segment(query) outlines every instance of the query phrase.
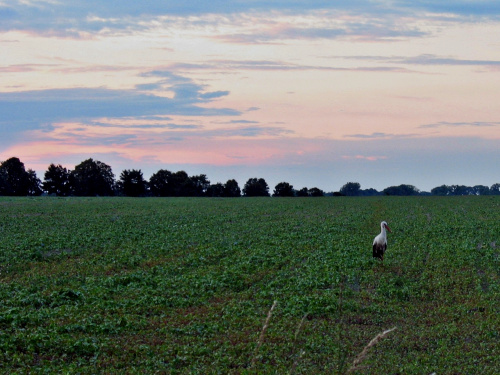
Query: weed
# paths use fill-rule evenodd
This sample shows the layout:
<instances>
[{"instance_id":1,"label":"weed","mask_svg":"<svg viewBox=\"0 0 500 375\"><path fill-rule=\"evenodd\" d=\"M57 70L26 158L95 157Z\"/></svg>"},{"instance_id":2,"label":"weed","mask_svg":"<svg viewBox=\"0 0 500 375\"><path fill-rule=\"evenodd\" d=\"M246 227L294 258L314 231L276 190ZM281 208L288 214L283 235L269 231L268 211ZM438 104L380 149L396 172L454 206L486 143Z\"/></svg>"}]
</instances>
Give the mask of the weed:
<instances>
[{"instance_id":1,"label":"weed","mask_svg":"<svg viewBox=\"0 0 500 375\"><path fill-rule=\"evenodd\" d=\"M389 333L395 330L398 327L395 327L384 331L373 338L363 349L356 357L354 360L352 365L347 372L347 374L358 370L361 369L361 365L362 363L366 358L368 354L368 351L373 347L383 338Z\"/></svg>"},{"instance_id":2,"label":"weed","mask_svg":"<svg viewBox=\"0 0 500 375\"><path fill-rule=\"evenodd\" d=\"M261 346L264 341L265 333L269 325L272 314L273 311L276 306L278 301L276 300L275 300L268 313L267 317L260 334L254 354L250 366L250 368L254 367L258 357L258 353Z\"/></svg>"}]
</instances>

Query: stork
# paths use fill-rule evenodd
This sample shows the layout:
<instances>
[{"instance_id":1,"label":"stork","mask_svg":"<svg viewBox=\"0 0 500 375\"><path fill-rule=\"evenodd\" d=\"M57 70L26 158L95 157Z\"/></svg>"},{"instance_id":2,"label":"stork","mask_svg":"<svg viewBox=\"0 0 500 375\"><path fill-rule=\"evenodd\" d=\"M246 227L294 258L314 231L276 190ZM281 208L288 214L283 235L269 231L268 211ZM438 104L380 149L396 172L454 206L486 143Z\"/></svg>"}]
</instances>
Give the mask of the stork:
<instances>
[{"instance_id":1,"label":"stork","mask_svg":"<svg viewBox=\"0 0 500 375\"><path fill-rule=\"evenodd\" d=\"M391 231L389 227L385 221L382 221L380 225L381 227L381 233L377 235L374 239L373 244L373 256L374 258L378 258L383 261L385 250L386 252L387 246L387 239L386 228L390 233Z\"/></svg>"}]
</instances>

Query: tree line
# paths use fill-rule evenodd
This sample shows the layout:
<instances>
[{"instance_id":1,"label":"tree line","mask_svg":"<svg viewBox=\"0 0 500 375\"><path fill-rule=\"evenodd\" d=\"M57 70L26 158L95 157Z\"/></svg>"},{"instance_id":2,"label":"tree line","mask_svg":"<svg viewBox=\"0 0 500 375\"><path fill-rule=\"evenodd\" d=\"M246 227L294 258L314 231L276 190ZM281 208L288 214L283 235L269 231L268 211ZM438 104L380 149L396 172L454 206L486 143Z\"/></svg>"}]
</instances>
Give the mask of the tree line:
<instances>
[{"instance_id":1,"label":"tree line","mask_svg":"<svg viewBox=\"0 0 500 375\"><path fill-rule=\"evenodd\" d=\"M236 180L231 179L224 183L211 184L205 174L190 176L184 171L172 172L163 168L153 174L149 180L145 179L141 170L131 169L123 170L117 181L111 167L104 163L91 158L83 161L71 171L61 165L50 164L44 174L43 182L39 179L34 171L26 168L19 158L13 157L0 163L0 196L36 196L44 194L59 196L119 196L142 197L151 196L160 197L234 197L271 196L267 182L262 178L249 178L241 190ZM429 192L422 192L412 185L391 186L380 192L374 189L363 190L358 182L347 182L338 192L327 193L316 187L297 190L288 182L280 182L275 186L272 196L279 197L319 197L327 195L340 196L409 195L500 195L500 184L495 184L490 187L479 185L472 187L457 185L436 187Z\"/></svg>"},{"instance_id":2,"label":"tree line","mask_svg":"<svg viewBox=\"0 0 500 375\"><path fill-rule=\"evenodd\" d=\"M483 185L468 186L460 185L442 185L434 188L429 192L421 191L413 185L404 184L397 186L391 186L386 188L380 192L374 189L369 189L363 190L358 182L350 182L343 185L338 194L346 196L368 196L381 195L404 196L415 196L419 195L424 196L434 195L437 196L453 196L476 195L500 195L500 183L495 183L490 187Z\"/></svg>"}]
</instances>

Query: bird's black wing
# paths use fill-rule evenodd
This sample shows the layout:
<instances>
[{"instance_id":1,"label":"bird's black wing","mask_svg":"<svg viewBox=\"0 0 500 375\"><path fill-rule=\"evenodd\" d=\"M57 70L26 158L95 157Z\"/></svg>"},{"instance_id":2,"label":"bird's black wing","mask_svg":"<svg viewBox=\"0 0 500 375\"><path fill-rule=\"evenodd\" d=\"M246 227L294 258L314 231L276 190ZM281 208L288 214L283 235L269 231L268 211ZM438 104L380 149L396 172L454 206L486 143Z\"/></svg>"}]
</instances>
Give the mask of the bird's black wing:
<instances>
[{"instance_id":1,"label":"bird's black wing","mask_svg":"<svg viewBox=\"0 0 500 375\"><path fill-rule=\"evenodd\" d=\"M384 244L374 243L373 246L373 256L374 258L378 258L382 260L385 252L387 248L387 244L385 242Z\"/></svg>"}]
</instances>

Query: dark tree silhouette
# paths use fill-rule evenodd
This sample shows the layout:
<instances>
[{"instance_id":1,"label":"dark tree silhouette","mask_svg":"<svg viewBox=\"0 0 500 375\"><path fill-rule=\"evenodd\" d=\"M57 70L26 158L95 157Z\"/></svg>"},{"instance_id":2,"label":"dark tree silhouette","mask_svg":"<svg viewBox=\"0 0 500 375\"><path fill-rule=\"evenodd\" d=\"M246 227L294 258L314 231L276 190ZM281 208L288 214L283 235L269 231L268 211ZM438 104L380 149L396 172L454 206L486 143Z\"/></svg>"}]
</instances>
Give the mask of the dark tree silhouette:
<instances>
[{"instance_id":1,"label":"dark tree silhouette","mask_svg":"<svg viewBox=\"0 0 500 375\"><path fill-rule=\"evenodd\" d=\"M207 188L206 195L208 197L223 197L224 195L224 185L221 183L215 183L217 184L212 184Z\"/></svg>"},{"instance_id":2,"label":"dark tree silhouette","mask_svg":"<svg viewBox=\"0 0 500 375\"><path fill-rule=\"evenodd\" d=\"M373 196L380 195L382 194L375 189L371 188L368 189L360 190L360 191L359 195L364 196Z\"/></svg>"},{"instance_id":3,"label":"dark tree silhouette","mask_svg":"<svg viewBox=\"0 0 500 375\"><path fill-rule=\"evenodd\" d=\"M78 196L108 196L113 195L115 182L111 167L103 162L95 161L90 158L77 165L71 174L74 187L74 193Z\"/></svg>"},{"instance_id":4,"label":"dark tree silhouette","mask_svg":"<svg viewBox=\"0 0 500 375\"><path fill-rule=\"evenodd\" d=\"M233 179L234 180L227 180L226 184L218 183L211 185L208 187L205 195L209 197L241 197L241 192L237 182Z\"/></svg>"},{"instance_id":5,"label":"dark tree silhouette","mask_svg":"<svg viewBox=\"0 0 500 375\"><path fill-rule=\"evenodd\" d=\"M267 182L262 178L250 178L246 183L243 189L243 192L244 196L249 197L260 196L264 196L268 197L269 195L269 188Z\"/></svg>"},{"instance_id":6,"label":"dark tree silhouette","mask_svg":"<svg viewBox=\"0 0 500 375\"><path fill-rule=\"evenodd\" d=\"M149 195L148 185L152 196L198 196L221 197L240 197L242 192L234 179L229 180L223 185L219 183L212 185L205 174L190 176L184 171L172 172L163 169L152 175L149 182L145 181L140 170L124 170L120 176L120 180L116 183L110 166L90 158L78 164L72 172L59 165L51 164L45 173L43 185L37 177L35 172L30 169L26 170L24 165L17 157L13 157L0 163L0 195L38 195L45 191L49 194L59 195L63 196L73 194L82 196L113 195L117 187L122 194L130 196L141 196ZM405 184L388 187L381 192L374 189L361 190L360 184L356 182L348 182L337 192L325 194L329 196L353 196L396 195L406 196L415 195L440 195L444 196L457 195L500 195L500 183L495 183L490 187L483 185L468 186L462 185L442 185L434 188L429 192L422 192L414 186ZM276 185L273 196L295 196L300 197L325 196L324 192L318 188L309 189L305 187L297 191L288 182L282 182ZM246 183L243 189L244 196L269 196L269 188L264 178L250 178Z\"/></svg>"},{"instance_id":7,"label":"dark tree silhouette","mask_svg":"<svg viewBox=\"0 0 500 375\"><path fill-rule=\"evenodd\" d=\"M312 187L314 188L309 189L309 196L314 197L323 197L325 195L324 191L316 187Z\"/></svg>"},{"instance_id":8,"label":"dark tree silhouette","mask_svg":"<svg viewBox=\"0 0 500 375\"><path fill-rule=\"evenodd\" d=\"M450 194L453 195L459 195L457 196L466 195L472 195L473 193L472 188L464 185L451 185L450 188Z\"/></svg>"},{"instance_id":9,"label":"dark tree silhouette","mask_svg":"<svg viewBox=\"0 0 500 375\"><path fill-rule=\"evenodd\" d=\"M36 173L29 168L27 172L23 163L17 157L13 157L0 164L0 195L22 196L33 195L39 195L42 193L41 186L41 181L36 177Z\"/></svg>"},{"instance_id":10,"label":"dark tree silhouette","mask_svg":"<svg viewBox=\"0 0 500 375\"><path fill-rule=\"evenodd\" d=\"M389 187L383 190L383 193L386 195L403 196L407 196L418 195L419 191L416 187L412 185L402 184L403 185Z\"/></svg>"},{"instance_id":11,"label":"dark tree silhouette","mask_svg":"<svg viewBox=\"0 0 500 375\"><path fill-rule=\"evenodd\" d=\"M297 191L296 192L296 196L299 197L308 197L309 195L309 189L306 187L305 187Z\"/></svg>"},{"instance_id":12,"label":"dark tree silhouette","mask_svg":"<svg viewBox=\"0 0 500 375\"><path fill-rule=\"evenodd\" d=\"M142 170L123 170L120 176L120 179L117 184L120 190L124 195L132 197L136 197L145 196L147 193L147 181L144 180Z\"/></svg>"},{"instance_id":13,"label":"dark tree silhouette","mask_svg":"<svg viewBox=\"0 0 500 375\"><path fill-rule=\"evenodd\" d=\"M151 176L149 183L151 192L154 196L163 196L161 197L174 196L178 197L183 196L204 196L210 186L210 182L204 174L191 177L184 171L180 171L173 173L167 170L161 170Z\"/></svg>"},{"instance_id":14,"label":"dark tree silhouette","mask_svg":"<svg viewBox=\"0 0 500 375\"><path fill-rule=\"evenodd\" d=\"M155 196L164 197L173 195L173 190L170 183L172 174L171 172L167 170L162 169L157 172L151 176L149 183L151 192Z\"/></svg>"},{"instance_id":15,"label":"dark tree silhouette","mask_svg":"<svg viewBox=\"0 0 500 375\"><path fill-rule=\"evenodd\" d=\"M241 191L239 186L236 180L232 179L229 179L224 186L224 191L223 196L226 197L240 197L241 195Z\"/></svg>"},{"instance_id":16,"label":"dark tree silhouette","mask_svg":"<svg viewBox=\"0 0 500 375\"><path fill-rule=\"evenodd\" d=\"M443 196L450 195L451 191L450 192L450 187L446 185L442 185L431 189L431 193L432 195Z\"/></svg>"},{"instance_id":17,"label":"dark tree silhouette","mask_svg":"<svg viewBox=\"0 0 500 375\"><path fill-rule=\"evenodd\" d=\"M291 185L287 182L281 182L276 185L273 193L273 197L294 197L295 195L295 191L292 185Z\"/></svg>"},{"instance_id":18,"label":"dark tree silhouette","mask_svg":"<svg viewBox=\"0 0 500 375\"><path fill-rule=\"evenodd\" d=\"M490 188L490 194L493 195L500 195L500 183L494 183Z\"/></svg>"},{"instance_id":19,"label":"dark tree silhouette","mask_svg":"<svg viewBox=\"0 0 500 375\"><path fill-rule=\"evenodd\" d=\"M200 197L205 196L208 189L210 185L210 182L205 174L203 174L194 176L188 178L188 185L190 189L187 193L188 196L195 196Z\"/></svg>"},{"instance_id":20,"label":"dark tree silhouette","mask_svg":"<svg viewBox=\"0 0 500 375\"><path fill-rule=\"evenodd\" d=\"M360 195L360 184L356 182L349 182L345 184L344 184L340 190L340 194L347 196L355 196Z\"/></svg>"},{"instance_id":21,"label":"dark tree silhouette","mask_svg":"<svg viewBox=\"0 0 500 375\"><path fill-rule=\"evenodd\" d=\"M182 196L193 196L195 192L195 188L191 180L188 175L185 171L179 171L172 174L169 182L171 185L173 196L179 197Z\"/></svg>"},{"instance_id":22,"label":"dark tree silhouette","mask_svg":"<svg viewBox=\"0 0 500 375\"><path fill-rule=\"evenodd\" d=\"M44 181L42 185L44 190L49 194L54 194L58 196L66 196L71 194L72 185L71 180L71 172L59 164L59 165L50 164L47 170L44 175Z\"/></svg>"},{"instance_id":23,"label":"dark tree silhouette","mask_svg":"<svg viewBox=\"0 0 500 375\"><path fill-rule=\"evenodd\" d=\"M472 193L475 195L489 195L490 193L490 189L488 186L480 185L474 185L476 186L472 187Z\"/></svg>"},{"instance_id":24,"label":"dark tree silhouette","mask_svg":"<svg viewBox=\"0 0 500 375\"><path fill-rule=\"evenodd\" d=\"M27 170L28 176L28 195L33 196L38 196L42 194L43 193L41 180L37 177L37 176L34 170L29 169Z\"/></svg>"}]
</instances>

